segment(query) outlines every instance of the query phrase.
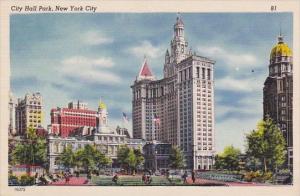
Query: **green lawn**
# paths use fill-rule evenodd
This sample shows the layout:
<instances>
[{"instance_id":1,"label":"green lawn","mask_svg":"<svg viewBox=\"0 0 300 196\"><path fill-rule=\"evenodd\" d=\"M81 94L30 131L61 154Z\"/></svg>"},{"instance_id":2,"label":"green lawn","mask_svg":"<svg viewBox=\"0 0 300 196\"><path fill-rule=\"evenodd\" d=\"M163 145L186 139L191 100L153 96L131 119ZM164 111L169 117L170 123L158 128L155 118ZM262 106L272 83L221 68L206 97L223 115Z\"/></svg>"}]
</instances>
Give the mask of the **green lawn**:
<instances>
[{"instance_id":1,"label":"green lawn","mask_svg":"<svg viewBox=\"0 0 300 196\"><path fill-rule=\"evenodd\" d=\"M102 186L116 186L114 185L121 186L149 186L149 185L145 185L142 181L142 177L140 176L119 176L119 179L117 184L116 185L113 181L112 183L112 176L93 176L91 180L91 184ZM172 179L171 181L167 180L165 176L152 176L152 181L150 185L150 186L161 186L165 185L169 186L176 185L183 185L181 179Z\"/></svg>"}]
</instances>

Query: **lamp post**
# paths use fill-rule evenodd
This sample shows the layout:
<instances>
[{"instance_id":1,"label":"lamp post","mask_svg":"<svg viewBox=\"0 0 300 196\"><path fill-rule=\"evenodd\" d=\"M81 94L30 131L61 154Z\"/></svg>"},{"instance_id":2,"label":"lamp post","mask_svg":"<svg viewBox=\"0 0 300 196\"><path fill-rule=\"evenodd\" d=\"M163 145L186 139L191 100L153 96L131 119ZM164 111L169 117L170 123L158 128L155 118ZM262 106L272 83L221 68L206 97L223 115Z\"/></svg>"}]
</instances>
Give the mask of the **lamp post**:
<instances>
[{"instance_id":1,"label":"lamp post","mask_svg":"<svg viewBox=\"0 0 300 196\"><path fill-rule=\"evenodd\" d=\"M157 149L155 147L155 173L157 170Z\"/></svg>"}]
</instances>

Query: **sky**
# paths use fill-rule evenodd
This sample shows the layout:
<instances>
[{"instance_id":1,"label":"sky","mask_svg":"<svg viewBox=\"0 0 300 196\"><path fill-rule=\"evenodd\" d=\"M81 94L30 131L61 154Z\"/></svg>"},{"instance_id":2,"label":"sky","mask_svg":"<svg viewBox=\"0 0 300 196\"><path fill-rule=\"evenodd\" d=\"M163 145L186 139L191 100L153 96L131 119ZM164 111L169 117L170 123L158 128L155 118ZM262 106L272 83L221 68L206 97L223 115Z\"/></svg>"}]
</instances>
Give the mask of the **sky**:
<instances>
[{"instance_id":1,"label":"sky","mask_svg":"<svg viewBox=\"0 0 300 196\"><path fill-rule=\"evenodd\" d=\"M93 110L97 109L100 98L107 104L109 115L109 122L112 127L119 125L126 126L131 130L131 125L124 125L122 118L122 112L126 113L131 121L131 88L146 55L148 64L157 79L161 79L163 74L164 55L170 44L173 34L173 26L177 17L177 13L110 13L82 14L45 14L11 15L10 20L11 87L11 91L16 98L23 98L26 93L39 92L43 95L45 118L44 127L50 124L50 108L66 107L69 101L81 100L88 103L88 107ZM272 48L277 42L277 38L281 29L285 41L292 49L292 13L182 13L181 16L185 25L185 36L190 46L198 55L208 57L216 61L215 66L215 125L216 147L217 152L222 151L225 146L232 145L243 150L245 146L245 135L256 127L257 122L262 118L263 106L262 90L264 81L268 74L269 55Z\"/></svg>"}]
</instances>

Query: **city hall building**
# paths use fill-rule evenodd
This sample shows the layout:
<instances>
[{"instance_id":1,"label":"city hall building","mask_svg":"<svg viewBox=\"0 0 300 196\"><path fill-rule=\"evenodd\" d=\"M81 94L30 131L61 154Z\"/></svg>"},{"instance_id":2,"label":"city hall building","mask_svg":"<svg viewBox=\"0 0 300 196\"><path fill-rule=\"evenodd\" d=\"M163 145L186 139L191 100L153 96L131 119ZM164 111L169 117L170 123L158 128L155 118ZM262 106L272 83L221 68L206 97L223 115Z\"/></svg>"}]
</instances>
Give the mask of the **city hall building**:
<instances>
[{"instance_id":1,"label":"city hall building","mask_svg":"<svg viewBox=\"0 0 300 196\"><path fill-rule=\"evenodd\" d=\"M293 62L292 51L289 47L284 41L282 34L278 38L278 42L272 49L270 54L269 69L269 75L266 79L264 84L263 93L263 108L264 118L268 117L272 118L281 130L286 141L287 149L287 159L286 163L289 168L292 168L293 162Z\"/></svg>"},{"instance_id":2,"label":"city hall building","mask_svg":"<svg viewBox=\"0 0 300 196\"><path fill-rule=\"evenodd\" d=\"M206 57L200 56L195 53L188 47L188 43L185 39L184 30L184 24L181 17L177 17L174 27L174 36L170 43L171 49L166 51L163 71L164 75L162 79L157 80L152 72L146 58L143 63L137 77L132 86L132 109L133 137L149 141L156 140L169 143L180 147L184 154L188 168L210 170L214 162L215 149L214 100L214 61Z\"/></svg>"},{"instance_id":3,"label":"city hall building","mask_svg":"<svg viewBox=\"0 0 300 196\"><path fill-rule=\"evenodd\" d=\"M111 128L108 123L108 116L107 107L105 103L101 101L98 107L97 116L95 126L84 126L78 127L71 132L68 136L64 137L58 135L53 132L48 136L47 141L48 145L48 149L49 171L52 172L65 169L57 162L58 158L63 152L65 148L69 146L75 151L82 148L86 145L93 145L100 151L107 156L111 158L113 162L111 167L119 167L117 160L117 154L118 150L121 145L126 145L129 147L143 149L144 141L140 139L135 139L131 138L126 129L122 128Z\"/></svg>"}]
</instances>

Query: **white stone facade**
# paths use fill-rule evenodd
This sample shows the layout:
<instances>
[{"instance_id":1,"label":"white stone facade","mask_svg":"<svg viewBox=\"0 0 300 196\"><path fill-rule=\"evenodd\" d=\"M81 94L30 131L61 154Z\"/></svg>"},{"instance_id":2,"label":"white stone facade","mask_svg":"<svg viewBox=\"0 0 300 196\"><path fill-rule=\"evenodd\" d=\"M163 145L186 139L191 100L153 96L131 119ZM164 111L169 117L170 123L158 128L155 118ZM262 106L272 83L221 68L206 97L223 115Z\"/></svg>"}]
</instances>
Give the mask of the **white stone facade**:
<instances>
[{"instance_id":1,"label":"white stone facade","mask_svg":"<svg viewBox=\"0 0 300 196\"><path fill-rule=\"evenodd\" d=\"M179 146L184 153L187 163L187 168L202 169L208 170L212 168L215 153L214 120L214 61L204 57L193 54L184 37L184 25L182 19L178 17L174 26L174 36L171 42L171 55L167 49L165 56L164 73L164 78L160 80L155 80L152 73L147 73L148 77L143 77L144 72L140 71L139 75L132 86L133 96L132 104L133 110L132 114L133 122L133 137L148 140L146 141L157 140L170 143ZM141 70L145 69L144 67L149 65L144 62Z\"/></svg>"}]
</instances>

